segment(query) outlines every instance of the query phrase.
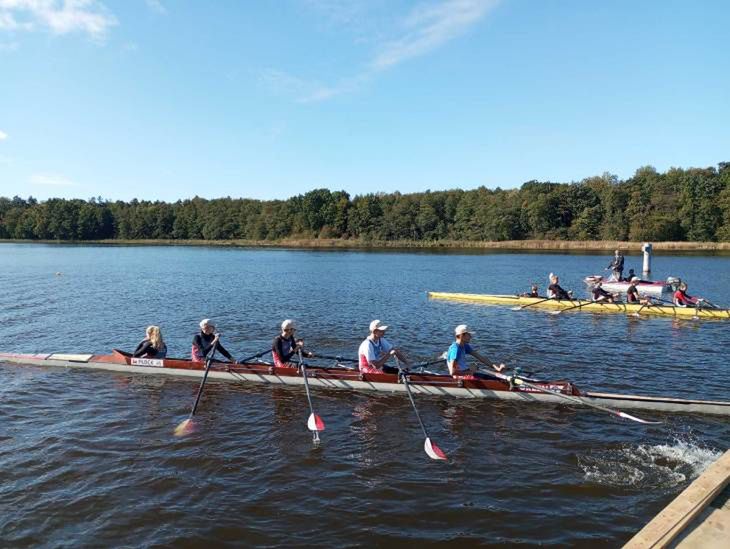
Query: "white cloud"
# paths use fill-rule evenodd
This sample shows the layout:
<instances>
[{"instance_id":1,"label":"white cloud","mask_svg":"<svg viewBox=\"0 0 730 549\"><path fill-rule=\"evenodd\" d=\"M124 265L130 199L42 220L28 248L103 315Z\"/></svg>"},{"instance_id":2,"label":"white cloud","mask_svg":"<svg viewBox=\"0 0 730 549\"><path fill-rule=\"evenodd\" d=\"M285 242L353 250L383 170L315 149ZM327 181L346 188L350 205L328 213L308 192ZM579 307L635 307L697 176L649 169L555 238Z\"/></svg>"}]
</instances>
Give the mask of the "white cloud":
<instances>
[{"instance_id":1,"label":"white cloud","mask_svg":"<svg viewBox=\"0 0 730 549\"><path fill-rule=\"evenodd\" d=\"M2 141L8 138L8 134L0 130L0 141Z\"/></svg>"},{"instance_id":2,"label":"white cloud","mask_svg":"<svg viewBox=\"0 0 730 549\"><path fill-rule=\"evenodd\" d=\"M111 26L117 25L117 20L102 3L97 0L0 0L0 29L33 31L40 27L48 29L53 33L60 35L78 32L85 33L95 39L103 39Z\"/></svg>"},{"instance_id":3,"label":"white cloud","mask_svg":"<svg viewBox=\"0 0 730 549\"><path fill-rule=\"evenodd\" d=\"M398 31L389 33L389 38L380 38L385 31L378 31L373 55L363 68L353 76L339 79L335 84L326 84L313 80L307 80L276 70L267 70L262 79L275 92L294 96L298 102L305 103L324 101L343 94L353 92L382 72L391 69L404 62L431 52L465 33L496 7L500 0L441 0L435 3L420 4L411 10L397 25ZM351 0L306 0L309 6L315 9L331 20L341 22L347 26L358 24L365 28L371 25L361 17L363 13L361 4L356 4Z\"/></svg>"},{"instance_id":4,"label":"white cloud","mask_svg":"<svg viewBox=\"0 0 730 549\"><path fill-rule=\"evenodd\" d=\"M372 61L371 66L374 70L382 70L390 68L409 59L426 54L465 32L482 18L497 5L498 0L448 0L438 4L416 6L403 22L405 34L401 37L386 43Z\"/></svg>"},{"instance_id":5,"label":"white cloud","mask_svg":"<svg viewBox=\"0 0 730 549\"><path fill-rule=\"evenodd\" d=\"M146 4L151 10L155 11L160 14L166 14L167 10L160 0L146 0Z\"/></svg>"},{"instance_id":6,"label":"white cloud","mask_svg":"<svg viewBox=\"0 0 730 549\"><path fill-rule=\"evenodd\" d=\"M35 174L30 177L30 181L32 184L46 186L58 186L63 187L78 186L78 184L63 176L55 174Z\"/></svg>"}]
</instances>

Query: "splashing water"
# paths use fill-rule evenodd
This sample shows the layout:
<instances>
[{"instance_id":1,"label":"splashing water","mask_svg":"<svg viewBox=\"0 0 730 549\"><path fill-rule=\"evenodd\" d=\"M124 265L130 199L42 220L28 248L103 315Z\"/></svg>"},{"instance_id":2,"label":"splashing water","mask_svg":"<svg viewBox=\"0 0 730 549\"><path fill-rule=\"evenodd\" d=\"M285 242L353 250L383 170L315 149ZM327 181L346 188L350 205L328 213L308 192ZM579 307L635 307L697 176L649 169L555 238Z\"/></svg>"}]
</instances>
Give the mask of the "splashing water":
<instances>
[{"instance_id":1,"label":"splashing water","mask_svg":"<svg viewBox=\"0 0 730 549\"><path fill-rule=\"evenodd\" d=\"M722 452L702 446L694 440L675 438L667 444L630 446L598 451L589 455L578 457L578 465L584 472L585 480L598 484L610 486L633 487L639 489L669 489L697 477L711 464L721 456Z\"/></svg>"}]
</instances>

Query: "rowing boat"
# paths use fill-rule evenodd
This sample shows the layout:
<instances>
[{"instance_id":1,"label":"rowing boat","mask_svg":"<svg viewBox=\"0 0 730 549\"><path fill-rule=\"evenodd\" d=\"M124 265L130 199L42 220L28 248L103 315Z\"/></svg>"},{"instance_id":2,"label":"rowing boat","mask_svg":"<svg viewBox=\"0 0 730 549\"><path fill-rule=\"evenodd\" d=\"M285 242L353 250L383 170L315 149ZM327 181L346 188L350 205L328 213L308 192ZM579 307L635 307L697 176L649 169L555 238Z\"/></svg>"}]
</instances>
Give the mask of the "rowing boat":
<instances>
[{"instance_id":1,"label":"rowing boat","mask_svg":"<svg viewBox=\"0 0 730 549\"><path fill-rule=\"evenodd\" d=\"M412 371L407 374L410 388L414 394L468 398L480 398L539 403L565 403L566 395L574 404L588 406L608 406L669 412L701 413L730 416L730 402L710 401L580 391L574 384L564 380L547 381L524 377L529 383L516 385L508 375L493 373L489 379L457 379L445 374ZM181 359L158 359L134 358L122 351L115 350L110 355L78 354L18 354L0 353L0 362L23 365L77 368L81 370L104 370L129 374L166 375L201 378L206 370L204 364ZM355 369L336 364L326 367L308 367L306 373L309 386L321 388L392 393L406 393L406 387L397 374L364 374ZM305 379L297 368L279 367L263 362L236 364L212 362L208 376L218 380L297 386L304 385Z\"/></svg>"},{"instance_id":2,"label":"rowing boat","mask_svg":"<svg viewBox=\"0 0 730 549\"><path fill-rule=\"evenodd\" d=\"M636 283L636 288L640 295L647 295L655 297L662 297L663 294L670 292L673 288L673 284L678 284L679 279L675 277L670 277L665 281L640 281ZM590 290L595 286L597 282L601 282L603 289L609 292L626 294L630 284L629 281L618 281L612 278L606 279L600 275L592 275L584 278L585 283Z\"/></svg>"},{"instance_id":3,"label":"rowing boat","mask_svg":"<svg viewBox=\"0 0 730 549\"><path fill-rule=\"evenodd\" d=\"M572 308L573 311L580 311L596 313L615 313L648 315L683 318L720 319L730 319L730 309L677 307L672 305L653 305L643 307L639 304L596 302L578 299L570 300L557 300L538 297L536 298L511 295L476 294L435 292L428 292L428 298L509 306L515 306L559 310Z\"/></svg>"}]
</instances>

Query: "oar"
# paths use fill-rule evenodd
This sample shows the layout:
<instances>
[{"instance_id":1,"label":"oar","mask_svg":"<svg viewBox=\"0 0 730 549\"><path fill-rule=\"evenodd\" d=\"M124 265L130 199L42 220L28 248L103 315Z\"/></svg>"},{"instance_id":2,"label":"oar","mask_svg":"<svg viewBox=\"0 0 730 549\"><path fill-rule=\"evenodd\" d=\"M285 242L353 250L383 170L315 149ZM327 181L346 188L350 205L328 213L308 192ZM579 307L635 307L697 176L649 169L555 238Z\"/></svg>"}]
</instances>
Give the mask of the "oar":
<instances>
[{"instance_id":1,"label":"oar","mask_svg":"<svg viewBox=\"0 0 730 549\"><path fill-rule=\"evenodd\" d=\"M578 404L583 405L607 412L613 415L644 424L660 424L663 422L645 420L621 411L611 408L588 402L584 400L571 395L567 395L560 392L549 389L536 385L516 376L511 376L512 382L516 385L524 385L540 392L548 393ZM481 370L486 373L492 375L489 371ZM500 379L498 376L492 376Z\"/></svg>"},{"instance_id":2,"label":"oar","mask_svg":"<svg viewBox=\"0 0 730 549\"><path fill-rule=\"evenodd\" d=\"M554 315L558 315L566 311L567 311L582 307L584 304L580 302L580 299L578 299L578 305L574 305L570 307L568 307L564 309L560 309L555 311L551 311L550 314ZM574 303L574 302L571 298L569 302Z\"/></svg>"},{"instance_id":3,"label":"oar","mask_svg":"<svg viewBox=\"0 0 730 549\"><path fill-rule=\"evenodd\" d=\"M317 354L315 358L320 358L324 359L335 360L339 362L343 362L356 363L359 361L357 359L353 359L345 358L338 356L333 356Z\"/></svg>"},{"instance_id":4,"label":"oar","mask_svg":"<svg viewBox=\"0 0 730 549\"><path fill-rule=\"evenodd\" d=\"M649 306L649 307L653 305L652 299L657 299L650 296L646 296L643 296L646 301L643 303L639 309L630 315L631 316L638 318L640 317L640 313L645 307Z\"/></svg>"},{"instance_id":5,"label":"oar","mask_svg":"<svg viewBox=\"0 0 730 549\"><path fill-rule=\"evenodd\" d=\"M396 355L396 364L398 368L400 377L404 384L409 398L424 435L425 436L424 449L427 454L431 459L438 460L447 460L447 456L445 454L436 444L432 442L426 430L415 403L406 374L402 368Z\"/></svg>"},{"instance_id":6,"label":"oar","mask_svg":"<svg viewBox=\"0 0 730 549\"><path fill-rule=\"evenodd\" d=\"M193 416L195 415L208 375L212 360L217 348L217 341L206 357L205 370L194 404L188 418L183 421L175 428L174 432L175 436L184 436L191 433L193 429Z\"/></svg>"},{"instance_id":7,"label":"oar","mask_svg":"<svg viewBox=\"0 0 730 549\"><path fill-rule=\"evenodd\" d=\"M411 369L421 369L431 365L437 364L442 362L446 360L447 356L447 352L443 352L438 358L433 360L413 365Z\"/></svg>"},{"instance_id":8,"label":"oar","mask_svg":"<svg viewBox=\"0 0 730 549\"><path fill-rule=\"evenodd\" d=\"M270 347L269 349L265 349L265 350L249 357L244 358L237 361L238 364L242 364L254 359L259 358L265 354L271 351Z\"/></svg>"},{"instance_id":9,"label":"oar","mask_svg":"<svg viewBox=\"0 0 730 549\"><path fill-rule=\"evenodd\" d=\"M306 370L306 366L303 360L301 347L298 349L299 361L299 365L304 381L305 389L310 409L310 415L307 424L309 430L313 432L313 442L316 447L320 442L318 431L325 431L325 425L321 417L315 414L312 403Z\"/></svg>"},{"instance_id":10,"label":"oar","mask_svg":"<svg viewBox=\"0 0 730 549\"><path fill-rule=\"evenodd\" d=\"M553 298L548 297L535 302L530 303L522 306L514 307L511 308L512 311L519 311L531 306L553 299Z\"/></svg>"}]
</instances>

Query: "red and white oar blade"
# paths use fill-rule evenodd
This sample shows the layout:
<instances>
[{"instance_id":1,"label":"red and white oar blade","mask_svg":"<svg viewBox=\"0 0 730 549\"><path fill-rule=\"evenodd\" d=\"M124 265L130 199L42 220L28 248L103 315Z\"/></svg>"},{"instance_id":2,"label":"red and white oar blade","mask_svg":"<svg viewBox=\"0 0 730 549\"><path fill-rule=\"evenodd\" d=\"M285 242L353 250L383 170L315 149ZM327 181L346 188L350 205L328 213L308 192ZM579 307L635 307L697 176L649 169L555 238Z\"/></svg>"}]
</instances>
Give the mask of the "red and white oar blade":
<instances>
[{"instance_id":1,"label":"red and white oar blade","mask_svg":"<svg viewBox=\"0 0 730 549\"><path fill-rule=\"evenodd\" d=\"M175 436L180 437L188 435L192 433L194 429L194 424L192 418L188 418L182 422L175 428L174 433Z\"/></svg>"},{"instance_id":2,"label":"red and white oar blade","mask_svg":"<svg viewBox=\"0 0 730 549\"><path fill-rule=\"evenodd\" d=\"M438 460L447 460L447 457L443 451L435 444L431 442L430 438L425 438L424 449L427 454L431 459Z\"/></svg>"},{"instance_id":3,"label":"red and white oar blade","mask_svg":"<svg viewBox=\"0 0 730 549\"><path fill-rule=\"evenodd\" d=\"M313 413L308 418L307 426L310 431L325 431L325 425L321 417Z\"/></svg>"},{"instance_id":4,"label":"red and white oar blade","mask_svg":"<svg viewBox=\"0 0 730 549\"><path fill-rule=\"evenodd\" d=\"M661 424L664 422L658 421L654 421L644 420L621 411L617 411L617 415L623 418L627 419L644 424Z\"/></svg>"}]
</instances>

